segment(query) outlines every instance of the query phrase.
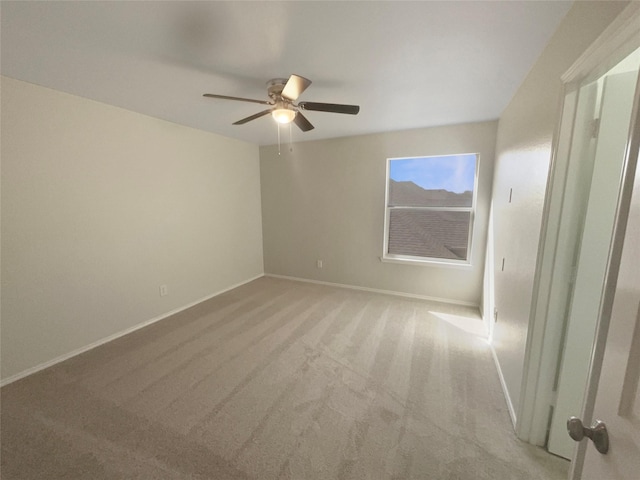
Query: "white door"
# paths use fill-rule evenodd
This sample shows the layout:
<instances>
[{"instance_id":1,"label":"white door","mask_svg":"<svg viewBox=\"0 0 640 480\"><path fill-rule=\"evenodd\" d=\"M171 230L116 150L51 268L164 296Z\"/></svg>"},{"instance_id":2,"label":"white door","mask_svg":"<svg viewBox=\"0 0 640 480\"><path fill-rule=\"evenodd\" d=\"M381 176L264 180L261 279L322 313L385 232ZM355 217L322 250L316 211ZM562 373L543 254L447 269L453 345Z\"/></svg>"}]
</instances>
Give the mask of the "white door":
<instances>
[{"instance_id":1,"label":"white door","mask_svg":"<svg viewBox=\"0 0 640 480\"><path fill-rule=\"evenodd\" d=\"M638 63L634 64L635 71L619 73L615 70L604 75L599 82L602 88L599 110L592 115L599 120L592 177L585 217L566 334L566 339L560 372L557 399L549 432L548 451L570 459L574 449L573 441L567 436L566 421L569 416L580 414L587 383L592 346L594 342L608 263L608 255L613 234L622 173L637 78Z\"/></svg>"},{"instance_id":2,"label":"white door","mask_svg":"<svg viewBox=\"0 0 640 480\"><path fill-rule=\"evenodd\" d=\"M605 295L591 374L589 393L583 414L590 419L602 420L607 428L610 444L608 453L601 455L587 439L580 442L575 451L572 479L593 480L599 479L628 480L640 478L640 391L638 387L640 375L640 168L636 168L640 141L636 138L629 146L629 179L621 201L619 228L612 250L607 289ZM628 214L625 206L631 185L633 186ZM636 137L640 136L640 123L636 123ZM602 357L601 370L597 367Z\"/></svg>"}]
</instances>

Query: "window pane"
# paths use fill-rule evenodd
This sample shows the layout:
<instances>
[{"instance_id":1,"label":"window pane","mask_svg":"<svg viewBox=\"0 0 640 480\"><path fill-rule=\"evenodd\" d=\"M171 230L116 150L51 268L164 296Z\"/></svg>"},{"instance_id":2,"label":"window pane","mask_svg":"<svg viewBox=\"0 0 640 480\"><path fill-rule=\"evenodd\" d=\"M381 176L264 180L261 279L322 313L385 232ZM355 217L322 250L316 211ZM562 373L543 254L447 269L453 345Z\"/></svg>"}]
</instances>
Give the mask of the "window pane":
<instances>
[{"instance_id":1,"label":"window pane","mask_svg":"<svg viewBox=\"0 0 640 480\"><path fill-rule=\"evenodd\" d=\"M397 159L389 160L389 189L388 206L468 207L472 207L477 154L465 154L434 157L428 157Z\"/></svg>"},{"instance_id":2,"label":"window pane","mask_svg":"<svg viewBox=\"0 0 640 480\"><path fill-rule=\"evenodd\" d=\"M467 260L470 217L470 212L418 210L414 209L390 209L388 252L390 254L460 260Z\"/></svg>"}]
</instances>

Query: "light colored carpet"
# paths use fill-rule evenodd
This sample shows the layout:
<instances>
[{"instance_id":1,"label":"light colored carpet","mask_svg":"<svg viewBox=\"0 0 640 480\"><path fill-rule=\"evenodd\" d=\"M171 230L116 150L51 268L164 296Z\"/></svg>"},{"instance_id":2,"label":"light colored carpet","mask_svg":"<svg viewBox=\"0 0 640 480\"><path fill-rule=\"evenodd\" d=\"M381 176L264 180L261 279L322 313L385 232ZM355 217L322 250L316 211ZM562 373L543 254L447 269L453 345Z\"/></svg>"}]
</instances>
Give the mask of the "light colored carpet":
<instances>
[{"instance_id":1,"label":"light colored carpet","mask_svg":"<svg viewBox=\"0 0 640 480\"><path fill-rule=\"evenodd\" d=\"M326 479L492 479L545 480L566 478L568 463L515 439L487 342L466 330L478 330L482 322L472 309L271 278L261 278L170 318L3 388L1 409L2 479Z\"/></svg>"}]
</instances>

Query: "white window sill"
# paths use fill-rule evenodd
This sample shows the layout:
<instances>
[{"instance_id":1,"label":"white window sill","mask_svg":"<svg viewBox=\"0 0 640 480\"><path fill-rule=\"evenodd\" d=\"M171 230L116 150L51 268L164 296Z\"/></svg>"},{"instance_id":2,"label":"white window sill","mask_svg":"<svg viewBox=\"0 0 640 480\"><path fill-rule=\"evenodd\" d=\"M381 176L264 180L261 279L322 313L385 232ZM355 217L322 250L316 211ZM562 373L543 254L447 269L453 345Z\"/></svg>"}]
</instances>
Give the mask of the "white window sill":
<instances>
[{"instance_id":1,"label":"white window sill","mask_svg":"<svg viewBox=\"0 0 640 480\"><path fill-rule=\"evenodd\" d=\"M415 257L383 256L378 259L384 263L392 263L408 265L413 265L429 267L439 267L450 268L469 269L473 267L470 262L459 262L446 260L430 259L422 259Z\"/></svg>"}]
</instances>

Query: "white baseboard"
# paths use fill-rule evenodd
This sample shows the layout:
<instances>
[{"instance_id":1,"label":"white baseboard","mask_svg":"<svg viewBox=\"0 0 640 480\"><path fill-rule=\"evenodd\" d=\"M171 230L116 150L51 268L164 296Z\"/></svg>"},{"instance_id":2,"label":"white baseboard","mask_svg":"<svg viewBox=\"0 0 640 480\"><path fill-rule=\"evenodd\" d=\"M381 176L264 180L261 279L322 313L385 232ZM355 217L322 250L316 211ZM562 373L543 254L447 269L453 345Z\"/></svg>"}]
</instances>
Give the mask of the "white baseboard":
<instances>
[{"instance_id":1,"label":"white baseboard","mask_svg":"<svg viewBox=\"0 0 640 480\"><path fill-rule=\"evenodd\" d=\"M312 283L331 286L350 289L384 294L437 302L469 307L479 308L478 304L471 302L467 302L437 297L428 296L373 288L330 282L302 278L282 275L265 273L264 277L270 277L303 282Z\"/></svg>"},{"instance_id":2,"label":"white baseboard","mask_svg":"<svg viewBox=\"0 0 640 480\"><path fill-rule=\"evenodd\" d=\"M0 381L0 387L11 383L33 374L104 344L169 317L205 301L264 276L302 282L319 284L355 290L405 297L470 307L477 308L480 306L471 302L457 301L450 299L379 289L309 279L273 274L261 274L236 284L156 317L135 325L129 328L108 336L75 350L20 372ZM503 378L493 351L505 395L507 395ZM515 419L511 403L508 399L511 416Z\"/></svg>"},{"instance_id":3,"label":"white baseboard","mask_svg":"<svg viewBox=\"0 0 640 480\"><path fill-rule=\"evenodd\" d=\"M33 374L102 345L128 334L162 320L210 299L255 280L264 276L263 273L242 282L233 285L212 294L148 320L116 333L103 338L92 343L43 363L34 366L0 381L0 387L1 387Z\"/></svg>"},{"instance_id":4,"label":"white baseboard","mask_svg":"<svg viewBox=\"0 0 640 480\"><path fill-rule=\"evenodd\" d=\"M509 394L509 392L503 375L498 357L493 345L489 342L490 349L492 354L499 378L508 409L513 426L514 430L516 429L517 418L515 410Z\"/></svg>"}]
</instances>

